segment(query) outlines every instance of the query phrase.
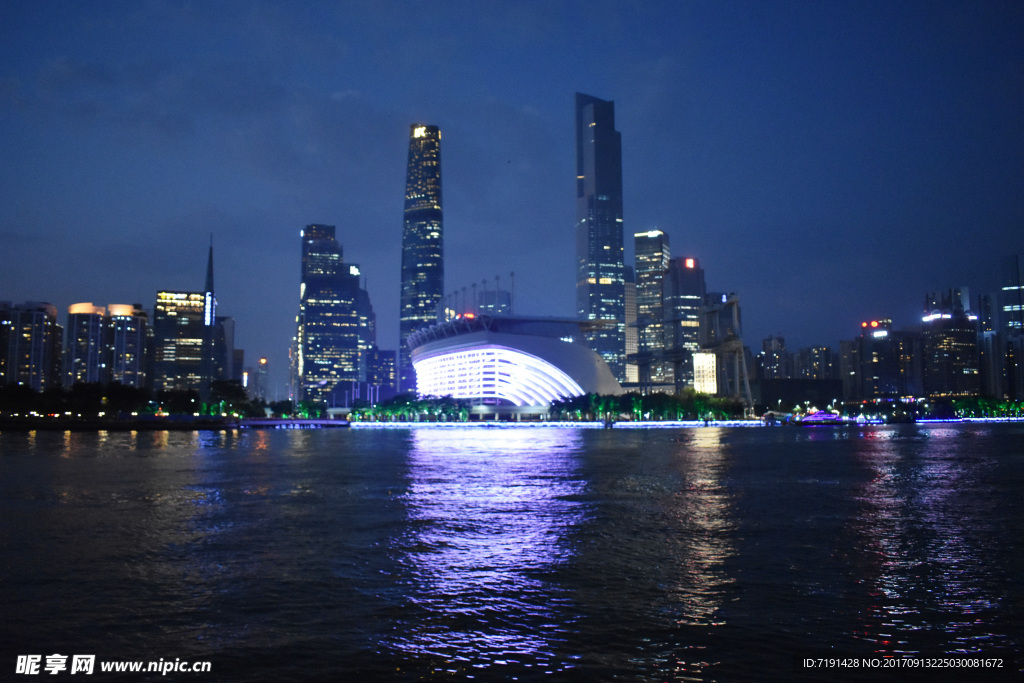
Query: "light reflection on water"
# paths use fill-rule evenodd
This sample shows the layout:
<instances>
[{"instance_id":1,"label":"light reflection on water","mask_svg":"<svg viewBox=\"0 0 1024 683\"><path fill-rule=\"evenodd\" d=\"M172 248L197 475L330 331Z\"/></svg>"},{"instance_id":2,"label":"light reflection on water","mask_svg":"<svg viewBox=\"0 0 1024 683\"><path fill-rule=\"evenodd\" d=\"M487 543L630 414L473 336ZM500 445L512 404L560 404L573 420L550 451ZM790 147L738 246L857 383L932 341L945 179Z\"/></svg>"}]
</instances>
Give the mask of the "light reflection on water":
<instances>
[{"instance_id":1,"label":"light reflection on water","mask_svg":"<svg viewBox=\"0 0 1024 683\"><path fill-rule=\"evenodd\" d=\"M993 645L1006 641L1008 635L977 626L991 621L1003 598L996 587L1006 582L998 570L984 560L994 547L1001 530L992 526L993 501L977 496L978 477L992 466L964 447L964 439L984 437L985 430L966 431L947 428L913 429L872 432L856 455L872 475L854 496L863 506L851 524L862 545L862 556L870 568L861 580L872 599L856 637L873 644L876 653L893 655L946 653L981 654Z\"/></svg>"},{"instance_id":2,"label":"light reflection on water","mask_svg":"<svg viewBox=\"0 0 1024 683\"><path fill-rule=\"evenodd\" d=\"M683 481L683 488L676 496L676 504L669 508L670 517L674 523L673 534L679 543L678 554L682 570L672 591L678 606L678 623L685 625L720 626L724 624L723 618L717 614L722 605L726 587L734 582L725 569L725 563L736 551L732 539L737 526L732 511L732 495L722 481L724 470L721 429L694 431L688 454L683 455L687 465Z\"/></svg>"},{"instance_id":3,"label":"light reflection on water","mask_svg":"<svg viewBox=\"0 0 1024 683\"><path fill-rule=\"evenodd\" d=\"M512 664L538 667L538 673L559 668L553 654L566 626L556 611L570 599L545 577L570 556L565 534L582 520L585 508L577 499L585 485L578 473L579 432L556 430L416 430L408 457L408 489L404 495L410 530L395 541L399 564L407 569L414 608L402 635L387 644L409 654L435 656L463 669Z\"/></svg>"},{"instance_id":4,"label":"light reflection on water","mask_svg":"<svg viewBox=\"0 0 1024 683\"><path fill-rule=\"evenodd\" d=\"M996 427L614 430L531 429L317 430L226 432L0 433L0 586L0 653L95 649L118 657L166 656L212 660L227 680L338 680L446 678L588 680L785 680L793 678L792 656L821 650L854 654L1005 654L1020 650L1024 511L1024 430L1004 424Z\"/></svg>"}]
</instances>

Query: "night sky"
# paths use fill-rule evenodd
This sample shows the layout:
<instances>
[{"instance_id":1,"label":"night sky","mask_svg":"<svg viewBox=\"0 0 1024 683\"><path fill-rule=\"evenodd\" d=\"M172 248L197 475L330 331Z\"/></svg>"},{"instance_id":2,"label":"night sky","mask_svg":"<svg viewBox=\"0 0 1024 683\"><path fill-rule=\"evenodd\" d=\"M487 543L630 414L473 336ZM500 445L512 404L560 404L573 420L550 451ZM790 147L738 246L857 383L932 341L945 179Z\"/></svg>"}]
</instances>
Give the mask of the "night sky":
<instances>
[{"instance_id":1,"label":"night sky","mask_svg":"<svg viewBox=\"0 0 1024 683\"><path fill-rule=\"evenodd\" d=\"M897 329L918 323L925 293L967 285L973 295L997 290L1001 255L1024 252L1024 2L556 2L158 2L62 2L5 0L0 15L0 299L57 304L63 324L69 303L141 303L151 311L158 289L201 290L212 233L220 314L232 316L248 363L265 354L275 367L273 392L282 397L299 293L300 229L308 223L336 224L346 261L361 265L379 322L378 345L397 349L404 174L410 123L441 127L447 291L514 273L517 314L574 315L574 92L614 100L623 149L627 264L632 264L632 234L658 227L670 233L673 255L700 258L709 290L739 293L746 342L756 353L764 336L782 335L791 349L855 337L861 320L891 316Z\"/></svg>"}]
</instances>

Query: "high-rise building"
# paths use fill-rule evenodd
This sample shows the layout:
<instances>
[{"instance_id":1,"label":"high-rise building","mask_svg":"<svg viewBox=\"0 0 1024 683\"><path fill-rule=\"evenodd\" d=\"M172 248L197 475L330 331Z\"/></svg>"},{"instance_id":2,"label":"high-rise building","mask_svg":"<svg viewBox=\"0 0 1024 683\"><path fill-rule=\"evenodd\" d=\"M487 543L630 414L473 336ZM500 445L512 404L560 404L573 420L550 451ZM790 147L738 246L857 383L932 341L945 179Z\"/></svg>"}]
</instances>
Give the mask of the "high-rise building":
<instances>
[{"instance_id":1,"label":"high-rise building","mask_svg":"<svg viewBox=\"0 0 1024 683\"><path fill-rule=\"evenodd\" d=\"M392 350L382 350L373 345L368 353L368 370L366 382L369 386L368 392L371 402L375 403L379 401L393 397L397 388L396 352Z\"/></svg>"},{"instance_id":2,"label":"high-rise building","mask_svg":"<svg viewBox=\"0 0 1024 683\"><path fill-rule=\"evenodd\" d=\"M665 275L671 260L668 234L658 229L634 234L638 341L639 353L659 354L665 347L663 303L662 289ZM667 368L663 363L653 361L650 371L650 381L655 384L664 382L670 378L671 367Z\"/></svg>"},{"instance_id":3,"label":"high-rise building","mask_svg":"<svg viewBox=\"0 0 1024 683\"><path fill-rule=\"evenodd\" d=\"M358 266L344 263L342 247L335 238L335 226L314 224L306 226L302 233L302 274L295 349L295 390L298 400L324 401L339 383L365 381L365 348L369 348L369 331L373 315L368 296L360 287L360 272Z\"/></svg>"},{"instance_id":4,"label":"high-rise building","mask_svg":"<svg viewBox=\"0 0 1024 683\"><path fill-rule=\"evenodd\" d=\"M440 133L438 126L412 124L408 156L402 245L399 372L401 392L415 390L415 376L406 342L409 334L438 320L438 308L444 293L443 230Z\"/></svg>"},{"instance_id":5,"label":"high-rise building","mask_svg":"<svg viewBox=\"0 0 1024 683\"><path fill-rule=\"evenodd\" d=\"M261 401L266 401L269 394L269 360L265 357L259 357L257 366L248 372L249 378L247 389L250 396L254 399Z\"/></svg>"},{"instance_id":6,"label":"high-rise building","mask_svg":"<svg viewBox=\"0 0 1024 683\"><path fill-rule=\"evenodd\" d=\"M981 379L977 316L970 312L969 297L964 289L949 292L943 295L932 294L927 297L922 332L923 391L929 398L978 396L981 392Z\"/></svg>"},{"instance_id":7,"label":"high-rise building","mask_svg":"<svg viewBox=\"0 0 1024 683\"><path fill-rule=\"evenodd\" d=\"M621 137L615 126L613 102L578 93L575 98L576 170L577 185L576 200L576 289L577 315L580 319L614 321L612 325L597 328L587 336L589 344L608 364L614 376L621 382L625 380L625 298Z\"/></svg>"},{"instance_id":8,"label":"high-rise building","mask_svg":"<svg viewBox=\"0 0 1024 683\"><path fill-rule=\"evenodd\" d=\"M9 368L8 359L10 341L13 333L14 317L14 311L11 302L7 301L0 301L0 385L8 384L8 372Z\"/></svg>"},{"instance_id":9,"label":"high-rise building","mask_svg":"<svg viewBox=\"0 0 1024 683\"><path fill-rule=\"evenodd\" d=\"M1002 351L1001 344L1003 337L998 328L998 323L996 319L996 304L994 295L980 295L977 300L977 305L974 309L978 316L978 333L979 365L981 381L981 392L983 396L998 398L1003 397L1004 371L1004 365L1005 355Z\"/></svg>"},{"instance_id":10,"label":"high-rise building","mask_svg":"<svg viewBox=\"0 0 1024 683\"><path fill-rule=\"evenodd\" d=\"M210 384L216 380L231 379L233 363L233 319L216 315L217 302L214 290L213 265L213 248L211 237L204 289L200 291L158 291L153 315L150 384L155 392L175 390L196 390L204 401L210 397Z\"/></svg>"},{"instance_id":11,"label":"high-rise building","mask_svg":"<svg viewBox=\"0 0 1024 683\"><path fill-rule=\"evenodd\" d=\"M736 294L710 293L705 296L705 305L700 309L698 335L700 351L691 354L698 374L699 382L695 382L696 386L716 387L718 395L728 395L750 407L753 403L749 382L749 351L742 343L741 317L739 298ZM712 371L712 364L717 379L712 383L707 377ZM707 353L712 353L714 357L710 358Z\"/></svg>"},{"instance_id":12,"label":"high-rise building","mask_svg":"<svg viewBox=\"0 0 1024 683\"><path fill-rule=\"evenodd\" d=\"M203 354L206 347L207 327L204 323L206 317L207 299L205 292L190 292L158 291L153 320L152 380L151 384L155 392L192 389L200 390L204 379L204 365Z\"/></svg>"},{"instance_id":13,"label":"high-rise building","mask_svg":"<svg viewBox=\"0 0 1024 683\"><path fill-rule=\"evenodd\" d=\"M147 341L147 314L140 304L127 305L121 304L109 304L107 308L108 318L109 368L109 380L127 386L138 388L145 386L147 382L145 364Z\"/></svg>"},{"instance_id":14,"label":"high-rise building","mask_svg":"<svg viewBox=\"0 0 1024 683\"><path fill-rule=\"evenodd\" d=\"M844 400L867 400L879 398L906 398L919 396L921 392L921 337L919 333L893 330L891 318L861 322L861 336L849 342L841 342L840 372L843 383Z\"/></svg>"},{"instance_id":15,"label":"high-rise building","mask_svg":"<svg viewBox=\"0 0 1024 683\"><path fill-rule=\"evenodd\" d=\"M1013 400L1024 400L1024 261L1019 254L1005 257L1003 264L1003 281L1000 294L1000 305L1002 317L1002 328L1005 335L1004 362L1005 369L1003 382L1004 396Z\"/></svg>"},{"instance_id":16,"label":"high-rise building","mask_svg":"<svg viewBox=\"0 0 1024 683\"><path fill-rule=\"evenodd\" d=\"M1024 259L1019 255L1013 255L1005 258L1003 264L1002 284L1000 295L1000 304L1002 316L1002 327L1009 332L1024 333Z\"/></svg>"},{"instance_id":17,"label":"high-rise building","mask_svg":"<svg viewBox=\"0 0 1024 683\"><path fill-rule=\"evenodd\" d=\"M670 259L663 281L662 294L664 356L671 369L672 377L677 391L694 383L693 353L701 349L699 333L706 293L704 273L697 259L688 256Z\"/></svg>"},{"instance_id":18,"label":"high-rise building","mask_svg":"<svg viewBox=\"0 0 1024 683\"><path fill-rule=\"evenodd\" d=\"M794 374L796 378L811 380L835 380L837 376L837 366L833 350L829 346L806 347L797 351L794 360Z\"/></svg>"},{"instance_id":19,"label":"high-rise building","mask_svg":"<svg viewBox=\"0 0 1024 683\"><path fill-rule=\"evenodd\" d=\"M762 352L758 358L759 362L757 379L788 379L793 377L792 364L792 355L786 350L784 337L773 336L763 339L762 344Z\"/></svg>"},{"instance_id":20,"label":"high-rise building","mask_svg":"<svg viewBox=\"0 0 1024 683\"><path fill-rule=\"evenodd\" d=\"M637 325L637 284L633 266L625 266L624 287L625 297L624 301L625 345L626 362L625 369L625 381L629 383L637 383L639 379L639 367L636 360L639 349L639 331Z\"/></svg>"},{"instance_id":21,"label":"high-rise building","mask_svg":"<svg viewBox=\"0 0 1024 683\"><path fill-rule=\"evenodd\" d=\"M6 346L0 350L3 356L3 383L25 385L40 392L60 385L63 329L57 322L57 308L51 304L43 302L26 302L17 306L0 301L0 338L6 337Z\"/></svg>"},{"instance_id":22,"label":"high-rise building","mask_svg":"<svg viewBox=\"0 0 1024 683\"><path fill-rule=\"evenodd\" d=\"M77 383L99 383L107 381L108 341L108 324L105 307L96 307L91 303L75 303L68 308L67 338L65 352L64 387L70 387Z\"/></svg>"},{"instance_id":23,"label":"high-rise building","mask_svg":"<svg viewBox=\"0 0 1024 683\"><path fill-rule=\"evenodd\" d=\"M106 308L87 303L78 303L70 306L68 313L67 338L64 355L64 386L70 387L77 383L106 383L115 382L140 389L145 383L145 358L147 327L147 315L140 305L111 304Z\"/></svg>"}]
</instances>

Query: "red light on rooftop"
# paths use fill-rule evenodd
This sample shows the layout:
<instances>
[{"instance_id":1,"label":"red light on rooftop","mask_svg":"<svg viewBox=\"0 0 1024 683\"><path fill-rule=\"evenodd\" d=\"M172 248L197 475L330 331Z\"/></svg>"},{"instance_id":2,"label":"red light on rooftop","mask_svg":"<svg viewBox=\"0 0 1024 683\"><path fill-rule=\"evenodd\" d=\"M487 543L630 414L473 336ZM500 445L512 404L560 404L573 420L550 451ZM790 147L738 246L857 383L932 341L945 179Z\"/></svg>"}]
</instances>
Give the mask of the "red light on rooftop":
<instances>
[{"instance_id":1,"label":"red light on rooftop","mask_svg":"<svg viewBox=\"0 0 1024 683\"><path fill-rule=\"evenodd\" d=\"M872 321L871 323L871 327L873 328L877 328L878 326L878 322L876 321Z\"/></svg>"},{"instance_id":2,"label":"red light on rooftop","mask_svg":"<svg viewBox=\"0 0 1024 683\"><path fill-rule=\"evenodd\" d=\"M865 328L869 325L868 324L867 322L862 322L862 327Z\"/></svg>"},{"instance_id":3,"label":"red light on rooftop","mask_svg":"<svg viewBox=\"0 0 1024 683\"><path fill-rule=\"evenodd\" d=\"M691 258L689 258L685 260L685 267L688 269L693 269L695 266L695 260Z\"/></svg>"}]
</instances>

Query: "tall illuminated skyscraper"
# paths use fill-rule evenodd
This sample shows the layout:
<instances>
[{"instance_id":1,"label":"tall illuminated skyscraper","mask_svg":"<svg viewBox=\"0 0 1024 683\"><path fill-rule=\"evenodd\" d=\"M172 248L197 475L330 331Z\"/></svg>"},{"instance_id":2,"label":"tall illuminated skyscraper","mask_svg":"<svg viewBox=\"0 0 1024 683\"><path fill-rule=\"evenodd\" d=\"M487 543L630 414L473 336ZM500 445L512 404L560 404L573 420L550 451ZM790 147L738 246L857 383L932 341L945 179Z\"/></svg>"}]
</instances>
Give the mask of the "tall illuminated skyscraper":
<instances>
[{"instance_id":1,"label":"tall illuminated skyscraper","mask_svg":"<svg viewBox=\"0 0 1024 683\"><path fill-rule=\"evenodd\" d=\"M608 364L613 374L620 382L625 380L625 303L621 147L621 135L615 128L613 102L578 93L575 102L577 190L576 251L577 315L581 319L615 321L611 325L587 335L590 345Z\"/></svg>"},{"instance_id":2,"label":"tall illuminated skyscraper","mask_svg":"<svg viewBox=\"0 0 1024 683\"><path fill-rule=\"evenodd\" d=\"M68 311L67 338L65 354L64 386L70 387L77 383L97 383L106 382L108 334L108 325L105 308L94 306L90 303L77 303L70 306Z\"/></svg>"},{"instance_id":3,"label":"tall illuminated skyscraper","mask_svg":"<svg viewBox=\"0 0 1024 683\"><path fill-rule=\"evenodd\" d=\"M110 380L124 385L140 388L146 384L145 359L147 344L147 315L140 304L109 304L108 308L110 339Z\"/></svg>"},{"instance_id":4,"label":"tall illuminated skyscraper","mask_svg":"<svg viewBox=\"0 0 1024 683\"><path fill-rule=\"evenodd\" d=\"M40 392L60 385L63 329L57 322L57 308L48 302L28 302L18 305L12 305L8 302L0 302L0 341L8 342L0 349L0 383L26 385Z\"/></svg>"},{"instance_id":5,"label":"tall illuminated skyscraper","mask_svg":"<svg viewBox=\"0 0 1024 683\"><path fill-rule=\"evenodd\" d=\"M344 263L342 247L336 240L334 225L308 225L302 232L302 272L299 313L297 319L295 374L296 393L299 400L317 401L326 399L339 382L357 382L363 379L360 375L361 299L369 300L359 288L360 271L356 265Z\"/></svg>"},{"instance_id":6,"label":"tall illuminated skyscraper","mask_svg":"<svg viewBox=\"0 0 1024 683\"><path fill-rule=\"evenodd\" d=\"M656 229L634 234L635 255L637 321L640 353L651 355L649 381L659 384L671 378L670 373L671 368L659 361L652 360L665 349L663 302L662 291L665 274L668 269L670 260L669 236L661 230Z\"/></svg>"},{"instance_id":7,"label":"tall illuminated skyscraper","mask_svg":"<svg viewBox=\"0 0 1024 683\"><path fill-rule=\"evenodd\" d=\"M669 266L665 273L662 288L662 307L664 319L664 344L666 359L672 364L672 375L677 391L694 384L693 354L701 349L699 332L702 309L705 303L706 291L704 272L696 258L678 257L669 260Z\"/></svg>"},{"instance_id":8,"label":"tall illuminated skyscraper","mask_svg":"<svg viewBox=\"0 0 1024 683\"><path fill-rule=\"evenodd\" d=\"M175 390L203 389L206 369L208 365L203 356L207 337L207 328L204 323L207 309L205 292L158 291L154 310L153 327L154 337L152 371L152 385L155 392Z\"/></svg>"},{"instance_id":9,"label":"tall illuminated skyscraper","mask_svg":"<svg viewBox=\"0 0 1024 683\"><path fill-rule=\"evenodd\" d=\"M400 391L415 390L415 377L406 340L411 332L436 322L438 318L438 305L442 301L444 289L443 232L440 132L437 126L412 124L408 156L403 231L401 277L399 380Z\"/></svg>"},{"instance_id":10,"label":"tall illuminated skyscraper","mask_svg":"<svg viewBox=\"0 0 1024 683\"><path fill-rule=\"evenodd\" d=\"M77 383L99 383L106 384L113 382L132 387L141 388L145 383L145 360L147 329L147 316L141 305L111 304L106 308L88 303L77 303L69 306L65 358L64 383L67 388Z\"/></svg>"}]
</instances>

